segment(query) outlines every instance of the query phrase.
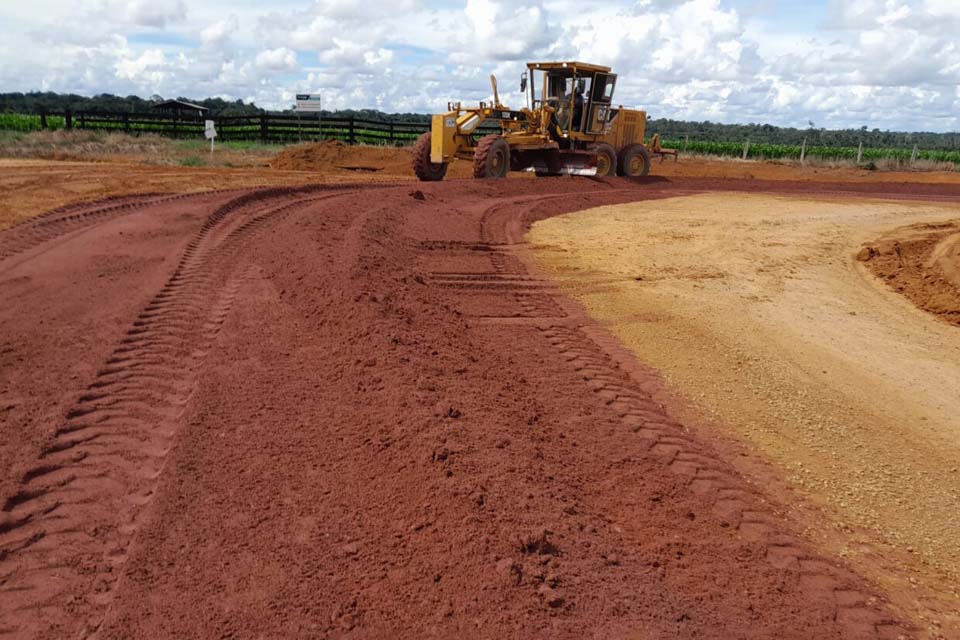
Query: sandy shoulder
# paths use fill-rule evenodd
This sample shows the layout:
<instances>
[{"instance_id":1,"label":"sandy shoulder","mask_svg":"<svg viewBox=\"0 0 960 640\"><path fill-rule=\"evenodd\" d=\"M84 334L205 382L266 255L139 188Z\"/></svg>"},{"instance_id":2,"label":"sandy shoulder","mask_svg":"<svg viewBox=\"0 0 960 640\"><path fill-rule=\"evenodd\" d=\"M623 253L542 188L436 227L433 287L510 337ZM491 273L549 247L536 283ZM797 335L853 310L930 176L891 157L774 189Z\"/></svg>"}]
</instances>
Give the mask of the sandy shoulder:
<instances>
[{"instance_id":1,"label":"sandy shoulder","mask_svg":"<svg viewBox=\"0 0 960 640\"><path fill-rule=\"evenodd\" d=\"M782 470L788 481L813 500L827 505L831 523L821 523L824 544L854 561L936 628L957 628L960 579L960 392L960 330L919 310L872 275L854 257L861 245L902 224L960 219L960 206L855 201L795 200L779 197L716 194L602 208L537 222L529 236L542 270L553 275L645 362L661 370L673 391L685 400L692 417L748 443Z\"/></svg>"}]
</instances>

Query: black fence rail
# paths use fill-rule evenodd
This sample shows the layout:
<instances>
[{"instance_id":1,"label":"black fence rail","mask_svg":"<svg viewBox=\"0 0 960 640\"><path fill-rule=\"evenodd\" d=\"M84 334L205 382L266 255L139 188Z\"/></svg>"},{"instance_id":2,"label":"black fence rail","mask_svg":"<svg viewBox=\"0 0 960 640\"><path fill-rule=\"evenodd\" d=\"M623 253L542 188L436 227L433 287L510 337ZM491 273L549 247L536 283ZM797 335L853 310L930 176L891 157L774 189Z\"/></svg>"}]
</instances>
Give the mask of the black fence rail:
<instances>
[{"instance_id":1,"label":"black fence rail","mask_svg":"<svg viewBox=\"0 0 960 640\"><path fill-rule=\"evenodd\" d=\"M135 135L146 133L181 139L203 138L206 120L214 120L218 141L247 141L271 144L289 144L308 141L337 140L352 144L366 144L399 146L411 144L422 134L430 130L430 122L389 122L350 118L324 118L314 114L266 114L212 118L184 114L80 112L43 113L34 115L10 114L6 121L0 113L0 128L10 128L22 131L53 129L70 129L114 131ZM500 132L499 124L487 123L478 128L477 135Z\"/></svg>"},{"instance_id":2,"label":"black fence rail","mask_svg":"<svg viewBox=\"0 0 960 640\"><path fill-rule=\"evenodd\" d=\"M64 116L64 124L66 128L89 129L115 131L131 134L150 133L173 138L191 138L202 137L204 133L204 121L197 118L145 113L119 113L79 112L73 115L68 112Z\"/></svg>"}]
</instances>

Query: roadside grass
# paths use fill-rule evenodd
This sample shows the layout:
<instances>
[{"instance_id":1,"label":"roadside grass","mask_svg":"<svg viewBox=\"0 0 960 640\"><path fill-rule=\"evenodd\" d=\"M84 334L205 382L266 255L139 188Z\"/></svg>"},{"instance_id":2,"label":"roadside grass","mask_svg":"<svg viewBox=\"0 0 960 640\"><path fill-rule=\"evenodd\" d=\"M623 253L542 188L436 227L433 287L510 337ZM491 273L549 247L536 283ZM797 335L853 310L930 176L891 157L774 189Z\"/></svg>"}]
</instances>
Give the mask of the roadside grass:
<instances>
[{"instance_id":1,"label":"roadside grass","mask_svg":"<svg viewBox=\"0 0 960 640\"><path fill-rule=\"evenodd\" d=\"M207 161L197 156L189 156L185 158L183 158L179 161L180 166L191 167L198 167L207 166Z\"/></svg>"},{"instance_id":2,"label":"roadside grass","mask_svg":"<svg viewBox=\"0 0 960 640\"><path fill-rule=\"evenodd\" d=\"M34 132L14 131L0 131L0 157L8 158L77 161L126 161L152 165L173 166L239 168L248 167L263 167L282 149L283 145L236 141L215 144L215 152L211 155L209 142L205 140L176 140L153 134L130 135L125 133L89 130L47 130Z\"/></svg>"},{"instance_id":3,"label":"roadside grass","mask_svg":"<svg viewBox=\"0 0 960 640\"><path fill-rule=\"evenodd\" d=\"M272 143L264 143L257 141L227 141L225 142L215 141L215 149L225 149L235 151L266 152L273 154L277 153L289 145ZM176 147L185 151L196 152L204 151L209 152L210 146L209 140L201 139L189 139L187 140L176 140L172 142Z\"/></svg>"},{"instance_id":4,"label":"roadside grass","mask_svg":"<svg viewBox=\"0 0 960 640\"><path fill-rule=\"evenodd\" d=\"M86 131L48 130L28 133L16 132L4 132L11 135L0 136L0 156L11 158L33 158L59 160L101 160L108 156L127 155L160 154L170 146L168 140L155 135L131 136L115 133L105 133Z\"/></svg>"}]
</instances>

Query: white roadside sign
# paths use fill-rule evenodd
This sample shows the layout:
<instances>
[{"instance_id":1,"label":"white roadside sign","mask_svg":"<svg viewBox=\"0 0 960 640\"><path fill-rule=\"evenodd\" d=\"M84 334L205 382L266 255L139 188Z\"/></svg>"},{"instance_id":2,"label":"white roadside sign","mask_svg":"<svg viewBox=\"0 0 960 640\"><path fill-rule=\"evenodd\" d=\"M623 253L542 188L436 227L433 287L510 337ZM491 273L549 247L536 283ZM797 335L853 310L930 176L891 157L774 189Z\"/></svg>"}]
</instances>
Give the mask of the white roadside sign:
<instances>
[{"instance_id":1,"label":"white roadside sign","mask_svg":"<svg viewBox=\"0 0 960 640\"><path fill-rule=\"evenodd\" d=\"M206 139L210 140L211 147L210 149L211 155L214 151L214 140L217 136L215 121L211 120L205 120L205 129L204 134Z\"/></svg>"},{"instance_id":2,"label":"white roadside sign","mask_svg":"<svg viewBox=\"0 0 960 640\"><path fill-rule=\"evenodd\" d=\"M321 98L320 94L297 94L295 110L299 112L321 112Z\"/></svg>"}]
</instances>

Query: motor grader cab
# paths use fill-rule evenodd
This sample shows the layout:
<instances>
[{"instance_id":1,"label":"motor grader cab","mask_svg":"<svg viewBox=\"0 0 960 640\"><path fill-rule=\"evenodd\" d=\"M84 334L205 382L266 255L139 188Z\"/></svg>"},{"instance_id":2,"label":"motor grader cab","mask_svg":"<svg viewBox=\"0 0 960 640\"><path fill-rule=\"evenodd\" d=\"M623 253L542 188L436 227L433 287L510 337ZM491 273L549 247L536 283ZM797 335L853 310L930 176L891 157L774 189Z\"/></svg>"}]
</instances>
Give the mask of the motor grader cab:
<instances>
[{"instance_id":1,"label":"motor grader cab","mask_svg":"<svg viewBox=\"0 0 960 640\"><path fill-rule=\"evenodd\" d=\"M476 107L462 107L460 103L450 104L446 113L433 115L431 131L418 138L413 150L413 168L420 180L442 180L450 162L456 159L471 160L476 178L502 178L510 171L533 171L539 176L568 174L612 176L646 176L650 170L650 153L644 144L646 112L613 107L613 99L617 78L608 67L577 62L542 62L528 64L519 89L526 95L527 105L519 110L510 109L500 102L496 79L491 76L494 100L492 104L482 102ZM481 124L491 119L500 125L500 132L481 136L477 132Z\"/></svg>"}]
</instances>

